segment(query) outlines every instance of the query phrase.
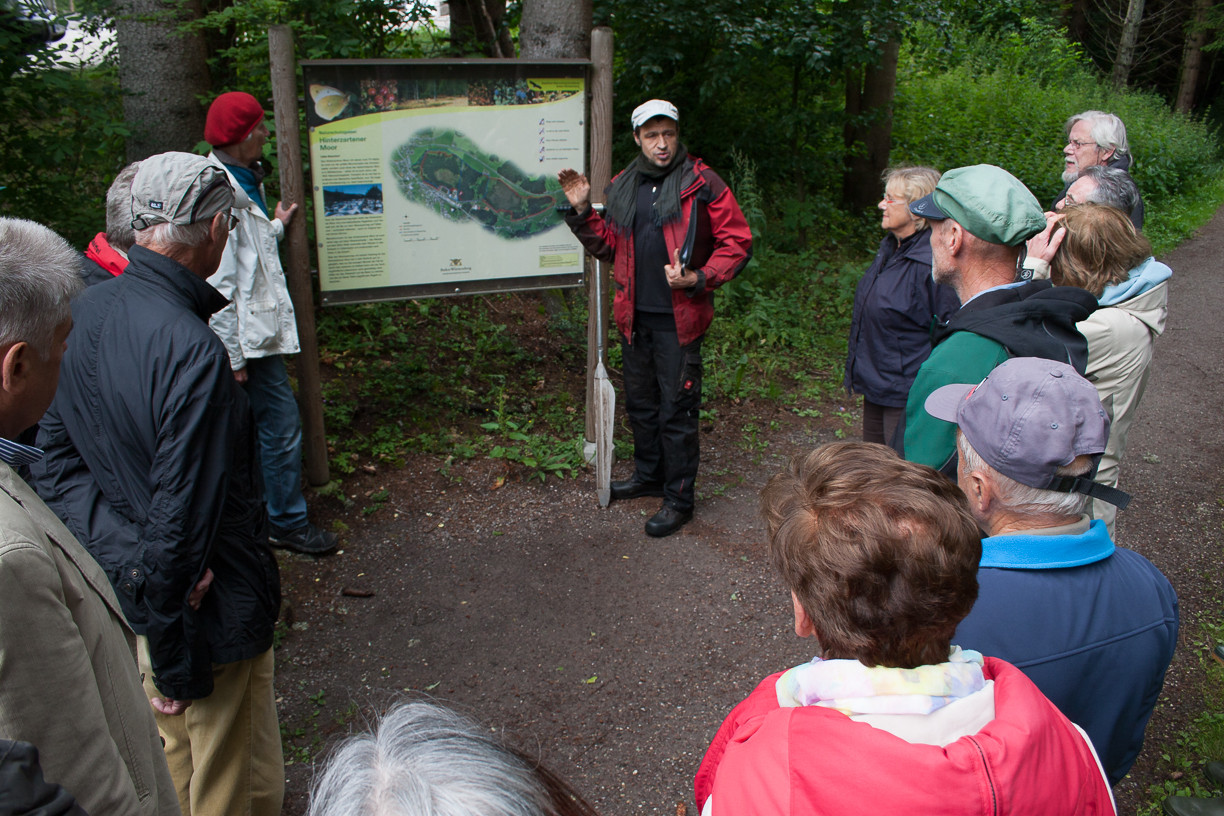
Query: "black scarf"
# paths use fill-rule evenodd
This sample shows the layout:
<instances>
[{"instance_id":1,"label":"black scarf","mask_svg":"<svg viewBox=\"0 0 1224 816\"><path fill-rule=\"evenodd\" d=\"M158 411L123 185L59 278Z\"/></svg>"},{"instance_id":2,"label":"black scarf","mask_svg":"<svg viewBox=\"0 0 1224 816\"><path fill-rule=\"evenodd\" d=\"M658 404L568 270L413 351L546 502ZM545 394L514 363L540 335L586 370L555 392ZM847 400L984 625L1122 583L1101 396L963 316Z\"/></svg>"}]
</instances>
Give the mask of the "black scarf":
<instances>
[{"instance_id":1,"label":"black scarf","mask_svg":"<svg viewBox=\"0 0 1224 816\"><path fill-rule=\"evenodd\" d=\"M678 217L681 211L680 196L684 173L677 172L687 159L687 151L683 143L678 143L675 155L666 167L659 168L642 153L615 179L609 190L605 211L608 218L618 230L626 232L632 230L636 213L637 190L642 178L663 179L662 187L653 207L653 222L658 227Z\"/></svg>"}]
</instances>

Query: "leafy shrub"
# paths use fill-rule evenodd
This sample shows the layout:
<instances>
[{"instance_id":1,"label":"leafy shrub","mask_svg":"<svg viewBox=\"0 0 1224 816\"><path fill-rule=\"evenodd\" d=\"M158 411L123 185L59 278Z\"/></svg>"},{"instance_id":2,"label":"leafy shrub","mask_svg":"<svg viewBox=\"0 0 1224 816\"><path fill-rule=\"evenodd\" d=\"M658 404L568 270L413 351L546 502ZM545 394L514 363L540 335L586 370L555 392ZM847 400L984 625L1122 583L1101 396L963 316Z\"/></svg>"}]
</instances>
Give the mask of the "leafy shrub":
<instances>
[{"instance_id":1,"label":"leafy shrub","mask_svg":"<svg viewBox=\"0 0 1224 816\"><path fill-rule=\"evenodd\" d=\"M894 129L894 159L932 165L941 170L977 163L997 164L1015 174L1047 207L1062 189L1061 172L1066 118L1083 110L1096 109L1115 113L1124 121L1135 163L1131 171L1145 198L1150 229L1161 230L1164 209L1180 196L1192 195L1222 171L1220 146L1203 122L1172 112L1158 96L1143 91L1114 91L1065 38L1047 25L1028 20L1023 29L996 40L963 40L954 60L931 45L938 39L931 31L919 36L915 46L907 51L899 76Z\"/></svg>"},{"instance_id":2,"label":"leafy shrub","mask_svg":"<svg viewBox=\"0 0 1224 816\"><path fill-rule=\"evenodd\" d=\"M83 248L95 233L105 230L105 193L113 177L123 165L125 127L115 65L107 62L97 67L82 67L73 61L73 55L41 46L23 59L13 61L21 68L0 85L0 191L0 215L30 219L49 226L78 248Z\"/></svg>"}]
</instances>

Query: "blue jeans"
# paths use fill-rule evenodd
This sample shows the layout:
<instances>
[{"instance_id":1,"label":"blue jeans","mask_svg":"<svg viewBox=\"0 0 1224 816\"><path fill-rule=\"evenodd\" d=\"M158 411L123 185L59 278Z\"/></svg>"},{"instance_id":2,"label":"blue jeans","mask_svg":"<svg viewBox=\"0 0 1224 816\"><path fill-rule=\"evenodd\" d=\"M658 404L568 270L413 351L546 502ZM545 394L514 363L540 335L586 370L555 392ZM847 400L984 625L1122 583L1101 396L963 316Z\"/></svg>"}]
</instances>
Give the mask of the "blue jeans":
<instances>
[{"instance_id":1,"label":"blue jeans","mask_svg":"<svg viewBox=\"0 0 1224 816\"><path fill-rule=\"evenodd\" d=\"M275 531L288 532L307 524L307 509L301 486L301 425L298 405L290 384L282 357L277 355L261 358L248 358L246 369L248 377L244 387L252 407L256 425L267 507L270 521Z\"/></svg>"}]
</instances>

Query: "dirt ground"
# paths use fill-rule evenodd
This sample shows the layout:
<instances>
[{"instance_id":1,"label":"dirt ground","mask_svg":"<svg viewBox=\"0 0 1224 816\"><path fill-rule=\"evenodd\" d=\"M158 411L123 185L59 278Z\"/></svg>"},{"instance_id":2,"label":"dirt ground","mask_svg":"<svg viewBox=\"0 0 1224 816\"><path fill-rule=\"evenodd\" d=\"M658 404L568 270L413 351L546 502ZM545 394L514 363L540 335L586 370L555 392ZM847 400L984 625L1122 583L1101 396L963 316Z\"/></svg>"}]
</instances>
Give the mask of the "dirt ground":
<instances>
[{"instance_id":1,"label":"dirt ground","mask_svg":"<svg viewBox=\"0 0 1224 816\"><path fill-rule=\"evenodd\" d=\"M809 647L793 635L789 599L771 570L756 513L757 489L792 456L833 439L837 423L800 417L786 408L761 402L718 406L717 419L704 427L696 519L670 539L649 539L641 529L659 500L642 499L599 508L590 472L575 480L524 481L524 475L490 460L446 464L435 458L415 458L402 469L362 474L345 482L352 509L326 498L313 500L317 523L346 525L342 552L327 559L283 556L286 628L277 652L280 704L288 760L286 814L304 812L312 766L332 744L398 699L428 697L460 709L535 754L573 783L603 814L696 814L690 781L721 718L768 673L810 659ZM1168 330L1157 343L1147 395L1131 434L1120 485L1136 498L1119 520L1119 542L1145 554L1170 577L1180 596L1183 637L1138 763L1116 791L1121 813L1133 813L1159 775L1159 748L1201 710L1200 621L1220 623L1224 430L1219 407L1224 400L1224 296L1217 277L1224 248L1223 210L1192 240L1165 259L1173 269ZM613 477L628 477L632 463L617 462Z\"/></svg>"}]
</instances>

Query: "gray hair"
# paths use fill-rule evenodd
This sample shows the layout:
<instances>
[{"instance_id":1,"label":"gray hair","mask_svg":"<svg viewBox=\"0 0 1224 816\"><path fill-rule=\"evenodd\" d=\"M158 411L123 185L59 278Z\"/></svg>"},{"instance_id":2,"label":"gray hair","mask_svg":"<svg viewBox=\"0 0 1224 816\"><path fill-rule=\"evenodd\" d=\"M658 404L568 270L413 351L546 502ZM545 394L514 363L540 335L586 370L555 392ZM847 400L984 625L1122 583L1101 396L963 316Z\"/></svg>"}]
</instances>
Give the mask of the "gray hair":
<instances>
[{"instance_id":1,"label":"gray hair","mask_svg":"<svg viewBox=\"0 0 1224 816\"><path fill-rule=\"evenodd\" d=\"M1090 110L1070 117L1065 124L1065 130L1068 134L1072 128L1078 121L1087 121L1090 125L1090 136L1097 145L1103 149L1113 149L1117 156L1130 156L1125 125L1120 118L1113 114L1094 110Z\"/></svg>"},{"instance_id":2,"label":"gray hair","mask_svg":"<svg viewBox=\"0 0 1224 816\"><path fill-rule=\"evenodd\" d=\"M71 317L71 299L84 287L79 274L80 258L64 239L45 226L26 220L0 217L0 346L26 341L45 360L51 355L55 331Z\"/></svg>"},{"instance_id":3,"label":"gray hair","mask_svg":"<svg viewBox=\"0 0 1224 816\"><path fill-rule=\"evenodd\" d=\"M491 732L464 716L432 703L416 702L397 705L384 716L374 732L347 738L330 756L322 773L314 782L307 816L550 816L556 811L534 768L503 745Z\"/></svg>"},{"instance_id":4,"label":"gray hair","mask_svg":"<svg viewBox=\"0 0 1224 816\"><path fill-rule=\"evenodd\" d=\"M1022 484L996 470L982 459L963 434L958 429L957 442L965 470L983 472L991 478L1000 501L1007 510L1020 515L1033 516L1048 514L1077 517L1084 513L1091 498L1085 494L1071 493L1035 488ZM1065 476L1082 475L1088 473L1092 468L1091 457L1081 456L1075 458L1071 463L1058 469L1056 475Z\"/></svg>"},{"instance_id":5,"label":"gray hair","mask_svg":"<svg viewBox=\"0 0 1224 816\"><path fill-rule=\"evenodd\" d=\"M109 245L126 253L135 242L135 236L132 224L132 213L131 190L133 180L139 167L139 162L133 162L122 169L116 176L108 190L106 198L106 235Z\"/></svg>"},{"instance_id":6,"label":"gray hair","mask_svg":"<svg viewBox=\"0 0 1224 816\"><path fill-rule=\"evenodd\" d=\"M1098 165L1094 165L1081 170L1076 178L1089 178L1094 181L1096 188L1082 203L1095 203L1115 208L1129 215L1135 208L1139 200L1139 190L1132 177L1125 170Z\"/></svg>"},{"instance_id":7,"label":"gray hair","mask_svg":"<svg viewBox=\"0 0 1224 816\"><path fill-rule=\"evenodd\" d=\"M135 242L142 247L161 246L174 246L187 248L201 246L206 243L211 233L213 218L186 225L179 225L163 222L135 232Z\"/></svg>"}]
</instances>

